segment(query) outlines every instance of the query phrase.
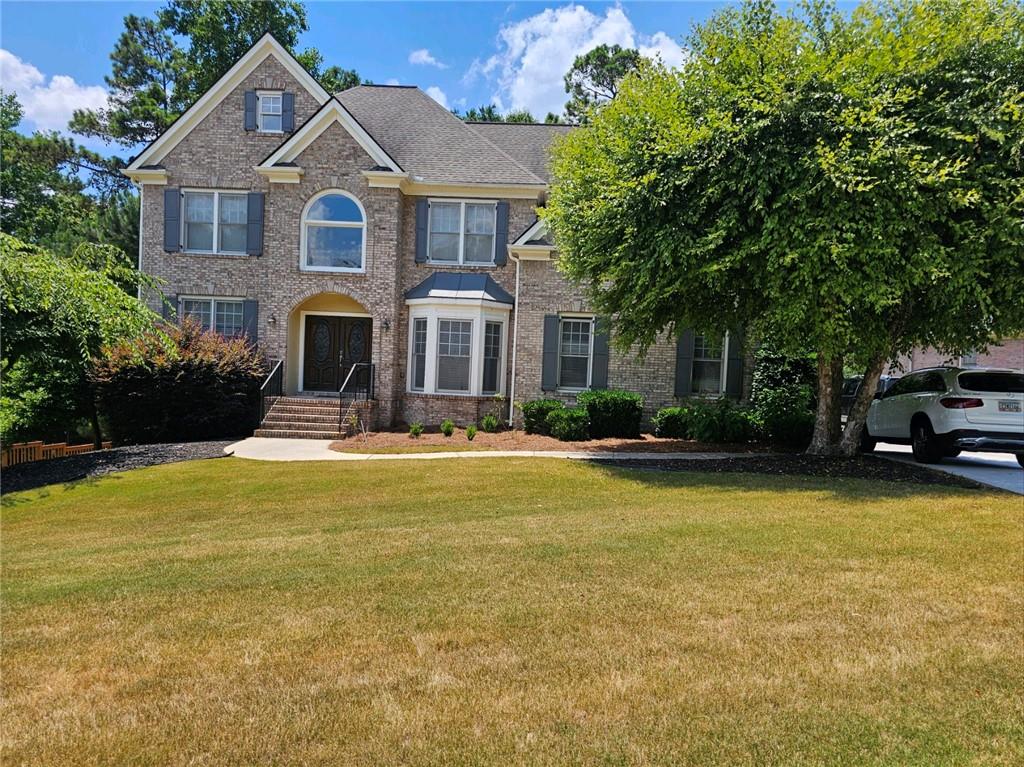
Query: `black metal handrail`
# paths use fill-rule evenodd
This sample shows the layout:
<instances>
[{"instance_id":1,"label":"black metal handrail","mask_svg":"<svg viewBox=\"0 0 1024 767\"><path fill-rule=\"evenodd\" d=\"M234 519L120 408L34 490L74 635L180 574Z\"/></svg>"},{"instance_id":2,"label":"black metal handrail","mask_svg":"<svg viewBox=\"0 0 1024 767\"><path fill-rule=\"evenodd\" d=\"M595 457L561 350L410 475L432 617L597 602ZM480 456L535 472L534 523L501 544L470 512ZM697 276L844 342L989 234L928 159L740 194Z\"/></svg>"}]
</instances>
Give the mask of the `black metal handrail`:
<instances>
[{"instance_id":1,"label":"black metal handrail","mask_svg":"<svg viewBox=\"0 0 1024 767\"><path fill-rule=\"evenodd\" d=\"M283 360L278 360L274 365L260 388L260 404L259 423L262 424L266 417L275 400L283 395Z\"/></svg>"},{"instance_id":2,"label":"black metal handrail","mask_svg":"<svg viewBox=\"0 0 1024 767\"><path fill-rule=\"evenodd\" d=\"M346 398L353 399L373 400L375 385L375 365L371 363L353 363L339 390L339 432L344 434L345 430L344 418L346 410L344 404ZM357 376L354 385L349 387L354 374L361 368L368 368L368 373L364 380Z\"/></svg>"}]
</instances>

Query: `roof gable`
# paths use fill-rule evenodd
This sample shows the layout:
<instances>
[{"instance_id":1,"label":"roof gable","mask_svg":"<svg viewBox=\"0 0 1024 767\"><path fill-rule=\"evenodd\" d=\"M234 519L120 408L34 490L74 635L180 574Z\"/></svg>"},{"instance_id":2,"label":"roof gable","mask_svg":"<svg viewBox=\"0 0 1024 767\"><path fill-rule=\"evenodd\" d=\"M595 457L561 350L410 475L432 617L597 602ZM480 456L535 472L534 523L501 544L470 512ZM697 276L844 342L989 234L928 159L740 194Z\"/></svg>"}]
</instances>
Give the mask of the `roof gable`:
<instances>
[{"instance_id":1,"label":"roof gable","mask_svg":"<svg viewBox=\"0 0 1024 767\"><path fill-rule=\"evenodd\" d=\"M329 94L271 34L267 33L248 50L222 77L188 109L160 136L152 142L131 162L126 170L128 173L154 163L166 156L191 130L210 114L235 87L269 56L276 58L301 85L322 105L332 99Z\"/></svg>"}]
</instances>

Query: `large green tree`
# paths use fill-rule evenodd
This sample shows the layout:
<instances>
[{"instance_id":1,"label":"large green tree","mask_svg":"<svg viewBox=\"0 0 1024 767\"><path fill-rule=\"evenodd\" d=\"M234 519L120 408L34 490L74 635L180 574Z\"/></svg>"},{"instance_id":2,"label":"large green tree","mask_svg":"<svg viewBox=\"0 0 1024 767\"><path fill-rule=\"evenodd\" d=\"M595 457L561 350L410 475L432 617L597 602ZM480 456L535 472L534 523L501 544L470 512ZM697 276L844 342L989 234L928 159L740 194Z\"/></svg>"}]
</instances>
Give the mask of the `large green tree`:
<instances>
[{"instance_id":1,"label":"large green tree","mask_svg":"<svg viewBox=\"0 0 1024 767\"><path fill-rule=\"evenodd\" d=\"M766 1L720 11L691 36L689 64L677 73L647 64L622 82L615 98L555 148L553 188L545 215L552 224L565 272L587 285L599 311L613 316L619 345L646 347L663 331L689 326L718 331L741 325L770 332L780 352L796 354L810 347L818 360L818 409L812 453L855 452L874 386L887 361L917 345L929 345L954 354L1024 329L1024 12L1011 0L891 0L861 5L848 18L819 3L782 14ZM866 384L845 426L839 428L838 393L844 363L864 370Z\"/></svg>"},{"instance_id":2,"label":"large green tree","mask_svg":"<svg viewBox=\"0 0 1024 767\"><path fill-rule=\"evenodd\" d=\"M4 331L0 343L0 367L5 382L0 397L0 434L5 441L20 439L61 439L90 431L98 443L100 436L92 388L87 376L91 359L99 354L103 347L153 329L157 316L119 286L134 278L111 247L81 243L72 257L64 257L0 233L0 308L3 314Z\"/></svg>"},{"instance_id":3,"label":"large green tree","mask_svg":"<svg viewBox=\"0 0 1024 767\"><path fill-rule=\"evenodd\" d=\"M612 100L617 93L619 84L625 76L637 69L642 59L638 50L614 45L602 44L575 58L573 65L564 77L565 92L570 96L564 111L567 121L576 124L585 122L590 111L595 107Z\"/></svg>"}]
</instances>

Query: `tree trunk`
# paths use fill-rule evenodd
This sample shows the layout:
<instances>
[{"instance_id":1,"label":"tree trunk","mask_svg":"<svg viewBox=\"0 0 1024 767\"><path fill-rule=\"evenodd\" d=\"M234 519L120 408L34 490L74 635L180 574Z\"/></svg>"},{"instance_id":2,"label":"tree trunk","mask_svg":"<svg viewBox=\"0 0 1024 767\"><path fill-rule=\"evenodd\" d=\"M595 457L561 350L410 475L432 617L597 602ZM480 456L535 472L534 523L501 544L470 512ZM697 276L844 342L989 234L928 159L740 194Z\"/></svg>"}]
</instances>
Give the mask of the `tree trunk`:
<instances>
[{"instance_id":1,"label":"tree trunk","mask_svg":"<svg viewBox=\"0 0 1024 767\"><path fill-rule=\"evenodd\" d=\"M89 399L90 413L90 418L94 434L94 449L98 450L102 449L102 434L98 414L98 410L96 404L95 391L90 387Z\"/></svg>"},{"instance_id":2,"label":"tree trunk","mask_svg":"<svg viewBox=\"0 0 1024 767\"><path fill-rule=\"evenodd\" d=\"M819 353L817 364L818 379L817 384L817 407L813 437L806 453L813 455L832 455L836 453L841 434L841 397L843 378L843 360L841 356L829 358Z\"/></svg>"},{"instance_id":3,"label":"tree trunk","mask_svg":"<svg viewBox=\"0 0 1024 767\"><path fill-rule=\"evenodd\" d=\"M871 361L864 375L860 389L848 415L847 422L838 446L837 453L842 456L853 457L858 453L862 433L865 426L868 412L886 363L886 359L878 358Z\"/></svg>"}]
</instances>

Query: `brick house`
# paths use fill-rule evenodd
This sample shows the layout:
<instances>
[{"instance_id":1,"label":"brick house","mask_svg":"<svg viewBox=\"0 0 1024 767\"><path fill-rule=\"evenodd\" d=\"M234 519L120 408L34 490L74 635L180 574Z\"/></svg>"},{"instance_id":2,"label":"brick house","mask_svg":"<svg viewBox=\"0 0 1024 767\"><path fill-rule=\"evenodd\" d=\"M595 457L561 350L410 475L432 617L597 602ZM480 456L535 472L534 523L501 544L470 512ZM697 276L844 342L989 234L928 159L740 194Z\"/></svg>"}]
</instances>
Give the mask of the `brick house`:
<instances>
[{"instance_id":1,"label":"brick house","mask_svg":"<svg viewBox=\"0 0 1024 767\"><path fill-rule=\"evenodd\" d=\"M547 148L568 126L464 123L413 86L359 86L331 96L268 34L252 47L220 80L125 169L141 191L140 268L162 282L163 292L146 294L148 304L168 317L188 315L225 334L245 333L280 365L285 403L260 433L323 436L339 423L320 396L373 391L362 412L375 427L415 421L434 424L447 417L466 424L498 409L507 419L511 403L549 396L571 402L582 389L611 386L643 393L648 414L690 395L743 397L750 387L740 333L718 339L687 332L658 342L642 360L609 349L608 337L579 288L567 282L556 268L557 255L537 214L547 194Z\"/></svg>"}]
</instances>

